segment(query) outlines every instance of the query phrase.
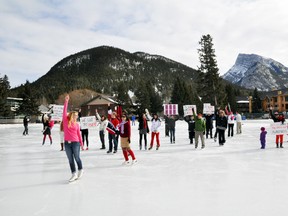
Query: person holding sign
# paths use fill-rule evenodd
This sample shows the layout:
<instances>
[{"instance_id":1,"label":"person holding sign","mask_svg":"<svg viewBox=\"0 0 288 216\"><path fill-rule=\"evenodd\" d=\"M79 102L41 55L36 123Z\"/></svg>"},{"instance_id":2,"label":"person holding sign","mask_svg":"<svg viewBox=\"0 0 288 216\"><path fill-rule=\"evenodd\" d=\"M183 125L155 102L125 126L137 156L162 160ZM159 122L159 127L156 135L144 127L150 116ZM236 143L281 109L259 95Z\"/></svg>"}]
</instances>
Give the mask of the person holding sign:
<instances>
[{"instance_id":1,"label":"person holding sign","mask_svg":"<svg viewBox=\"0 0 288 216\"><path fill-rule=\"evenodd\" d=\"M188 130L189 134L190 144L193 144L193 138L195 138L195 124L194 117L191 115L187 116L183 119L188 123Z\"/></svg>"},{"instance_id":2,"label":"person holding sign","mask_svg":"<svg viewBox=\"0 0 288 216\"><path fill-rule=\"evenodd\" d=\"M89 148L89 140L88 135L89 137L89 131L88 127L86 128L82 128L80 123L80 129L82 137L83 146L84 148L85 142L86 139L86 147L87 145L86 150L90 149ZM79 119L81 119L82 116L81 109L79 109L78 114Z\"/></svg>"},{"instance_id":3,"label":"person holding sign","mask_svg":"<svg viewBox=\"0 0 288 216\"><path fill-rule=\"evenodd\" d=\"M72 176L69 180L69 182L71 182L81 178L83 174L83 169L82 162L80 158L80 147L81 145L83 151L83 144L81 135L80 131L80 127L78 123L77 124L78 113L76 112L70 112L67 116L67 111L69 99L70 99L69 95L68 94L65 98L62 120L63 122L64 137L65 149L66 153L69 163ZM76 161L78 169L78 174L76 174L76 170L74 160Z\"/></svg>"},{"instance_id":4,"label":"person holding sign","mask_svg":"<svg viewBox=\"0 0 288 216\"><path fill-rule=\"evenodd\" d=\"M200 137L202 146L201 149L205 148L205 142L204 137L206 125L205 121L202 116L202 113L200 112L198 112L197 117L194 110L194 108L192 108L192 110L195 122L195 148L199 147L198 146L199 137Z\"/></svg>"},{"instance_id":5,"label":"person holding sign","mask_svg":"<svg viewBox=\"0 0 288 216\"><path fill-rule=\"evenodd\" d=\"M165 121L167 121L167 124L170 136L170 143L172 143L170 144L175 143L175 131L176 121L180 118L172 115L169 116L165 116Z\"/></svg>"},{"instance_id":6,"label":"person holding sign","mask_svg":"<svg viewBox=\"0 0 288 216\"><path fill-rule=\"evenodd\" d=\"M279 115L278 111L277 113L276 111L273 115L272 111L272 107L271 106L269 111L270 115L274 122L281 122L283 125L285 121L285 119L283 115ZM279 142L280 144L280 148L283 148L283 138L284 134L276 134L276 148L279 148Z\"/></svg>"},{"instance_id":7,"label":"person holding sign","mask_svg":"<svg viewBox=\"0 0 288 216\"><path fill-rule=\"evenodd\" d=\"M108 120L107 119L103 114L100 118L100 116L97 109L95 111L96 115L96 119L97 118L99 122L100 120L99 129L99 135L102 146L100 149L102 150L106 149L105 144L105 134L108 123Z\"/></svg>"}]
</instances>

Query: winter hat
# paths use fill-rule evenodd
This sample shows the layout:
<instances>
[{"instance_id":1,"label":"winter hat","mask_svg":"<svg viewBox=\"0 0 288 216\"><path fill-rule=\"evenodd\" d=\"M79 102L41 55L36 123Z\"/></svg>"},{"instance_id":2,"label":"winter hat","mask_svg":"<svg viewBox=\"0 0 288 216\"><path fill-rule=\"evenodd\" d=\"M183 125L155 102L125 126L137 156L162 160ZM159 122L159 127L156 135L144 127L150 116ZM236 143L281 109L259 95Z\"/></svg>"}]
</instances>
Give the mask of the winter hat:
<instances>
[{"instance_id":1,"label":"winter hat","mask_svg":"<svg viewBox=\"0 0 288 216\"><path fill-rule=\"evenodd\" d=\"M261 127L261 131L265 131L265 127Z\"/></svg>"},{"instance_id":2,"label":"winter hat","mask_svg":"<svg viewBox=\"0 0 288 216\"><path fill-rule=\"evenodd\" d=\"M280 113L276 112L273 114L277 115Z\"/></svg>"}]
</instances>

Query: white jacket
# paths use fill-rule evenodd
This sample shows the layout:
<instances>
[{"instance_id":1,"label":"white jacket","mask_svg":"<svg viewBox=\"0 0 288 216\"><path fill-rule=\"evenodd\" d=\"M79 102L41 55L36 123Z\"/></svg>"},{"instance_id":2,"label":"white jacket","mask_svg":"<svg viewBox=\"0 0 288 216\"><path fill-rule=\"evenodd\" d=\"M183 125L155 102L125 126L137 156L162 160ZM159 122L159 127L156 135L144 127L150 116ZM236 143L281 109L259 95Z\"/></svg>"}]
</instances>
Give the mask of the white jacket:
<instances>
[{"instance_id":1,"label":"white jacket","mask_svg":"<svg viewBox=\"0 0 288 216\"><path fill-rule=\"evenodd\" d=\"M152 121L151 127L151 131L153 132L157 132L155 133L159 132L159 127L161 126L161 122L158 118L158 120L153 119L149 113L150 112L146 112L146 114L149 120Z\"/></svg>"},{"instance_id":2,"label":"white jacket","mask_svg":"<svg viewBox=\"0 0 288 216\"><path fill-rule=\"evenodd\" d=\"M103 121L101 121L101 118L99 114L97 113L96 112L96 116L99 121L100 125L99 123L99 131L103 131L105 135L107 124L108 126L108 120L107 119Z\"/></svg>"},{"instance_id":3,"label":"white jacket","mask_svg":"<svg viewBox=\"0 0 288 216\"><path fill-rule=\"evenodd\" d=\"M234 124L235 122L235 116L232 114L231 113L228 117L228 124Z\"/></svg>"}]
</instances>

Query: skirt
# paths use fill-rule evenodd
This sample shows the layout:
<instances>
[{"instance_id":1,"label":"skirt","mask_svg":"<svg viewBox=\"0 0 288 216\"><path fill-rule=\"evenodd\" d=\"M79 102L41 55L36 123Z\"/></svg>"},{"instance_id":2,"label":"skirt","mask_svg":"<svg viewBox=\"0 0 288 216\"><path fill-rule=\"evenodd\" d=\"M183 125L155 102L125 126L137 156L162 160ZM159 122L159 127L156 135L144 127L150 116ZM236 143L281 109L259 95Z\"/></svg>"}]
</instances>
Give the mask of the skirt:
<instances>
[{"instance_id":1,"label":"skirt","mask_svg":"<svg viewBox=\"0 0 288 216\"><path fill-rule=\"evenodd\" d=\"M128 141L128 137L121 137L121 147L124 148L130 148L130 143Z\"/></svg>"},{"instance_id":2,"label":"skirt","mask_svg":"<svg viewBox=\"0 0 288 216\"><path fill-rule=\"evenodd\" d=\"M145 134L146 136L147 132L147 128L144 128L139 130L139 134Z\"/></svg>"}]
</instances>

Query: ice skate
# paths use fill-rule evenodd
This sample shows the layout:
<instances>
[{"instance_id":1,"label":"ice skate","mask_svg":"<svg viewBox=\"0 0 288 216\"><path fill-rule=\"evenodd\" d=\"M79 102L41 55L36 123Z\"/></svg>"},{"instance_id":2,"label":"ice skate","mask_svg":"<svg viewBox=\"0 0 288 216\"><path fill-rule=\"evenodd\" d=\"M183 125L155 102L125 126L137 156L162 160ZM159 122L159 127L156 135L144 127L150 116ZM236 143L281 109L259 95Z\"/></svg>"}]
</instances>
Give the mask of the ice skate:
<instances>
[{"instance_id":1,"label":"ice skate","mask_svg":"<svg viewBox=\"0 0 288 216\"><path fill-rule=\"evenodd\" d=\"M69 178L69 182L73 182L73 181L77 180L77 176L76 173L73 173L70 179Z\"/></svg>"}]
</instances>

